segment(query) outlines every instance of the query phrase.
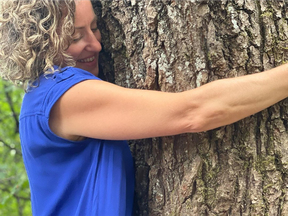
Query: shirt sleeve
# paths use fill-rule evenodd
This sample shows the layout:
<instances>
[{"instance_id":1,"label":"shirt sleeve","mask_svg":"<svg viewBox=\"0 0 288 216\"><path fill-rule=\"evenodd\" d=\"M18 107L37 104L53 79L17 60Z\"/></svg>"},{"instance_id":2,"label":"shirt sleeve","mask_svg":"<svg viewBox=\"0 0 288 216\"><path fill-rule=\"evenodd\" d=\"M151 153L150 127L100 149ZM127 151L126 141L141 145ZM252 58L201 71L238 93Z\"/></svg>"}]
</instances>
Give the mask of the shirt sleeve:
<instances>
[{"instance_id":1,"label":"shirt sleeve","mask_svg":"<svg viewBox=\"0 0 288 216\"><path fill-rule=\"evenodd\" d=\"M100 80L99 78L88 72L78 68L70 67L54 75L55 76L51 79L54 79L52 86L48 91L44 101L43 102L43 107L44 113L47 118L49 118L50 112L55 103L58 101L61 96L73 86L83 81L88 80L94 79L95 80Z\"/></svg>"}]
</instances>

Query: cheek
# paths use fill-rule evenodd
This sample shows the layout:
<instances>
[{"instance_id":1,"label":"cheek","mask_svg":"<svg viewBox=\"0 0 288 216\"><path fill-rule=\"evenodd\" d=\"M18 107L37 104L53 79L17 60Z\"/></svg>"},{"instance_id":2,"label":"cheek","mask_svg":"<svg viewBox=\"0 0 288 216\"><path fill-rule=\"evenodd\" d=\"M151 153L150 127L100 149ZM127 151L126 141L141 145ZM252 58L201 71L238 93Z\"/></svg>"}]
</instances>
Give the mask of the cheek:
<instances>
[{"instance_id":1,"label":"cheek","mask_svg":"<svg viewBox=\"0 0 288 216\"><path fill-rule=\"evenodd\" d=\"M67 50L66 52L68 52L66 53L72 56L74 60L77 60L77 58L81 53L83 49L80 45L74 44L72 44Z\"/></svg>"}]
</instances>

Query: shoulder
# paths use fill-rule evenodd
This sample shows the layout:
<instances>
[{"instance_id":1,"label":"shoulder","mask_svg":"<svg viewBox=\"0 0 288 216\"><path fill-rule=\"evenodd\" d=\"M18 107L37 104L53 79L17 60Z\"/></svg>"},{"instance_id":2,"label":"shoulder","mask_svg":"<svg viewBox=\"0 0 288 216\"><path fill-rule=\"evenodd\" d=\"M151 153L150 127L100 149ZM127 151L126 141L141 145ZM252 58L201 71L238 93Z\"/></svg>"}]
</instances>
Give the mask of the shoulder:
<instances>
[{"instance_id":1,"label":"shoulder","mask_svg":"<svg viewBox=\"0 0 288 216\"><path fill-rule=\"evenodd\" d=\"M39 91L39 89L48 89L53 88L56 84L66 80L72 82L74 81L72 80L83 79L93 79L100 80L99 78L92 74L87 71L83 70L79 68L72 67L68 67L60 68L56 66L54 66L54 71L49 70L45 73L41 74L39 78L27 88L27 93L34 92L32 93Z\"/></svg>"},{"instance_id":2,"label":"shoulder","mask_svg":"<svg viewBox=\"0 0 288 216\"><path fill-rule=\"evenodd\" d=\"M48 84L48 86L52 87L53 85L61 82L67 80L67 82L78 82L76 81L80 79L80 80L93 79L100 80L99 78L87 71L83 70L79 68L71 67L65 67L61 69L55 68L55 72L50 74L49 73L43 74L40 78L40 83L39 87L44 86Z\"/></svg>"},{"instance_id":3,"label":"shoulder","mask_svg":"<svg viewBox=\"0 0 288 216\"><path fill-rule=\"evenodd\" d=\"M67 91L72 87L81 82L87 80L100 80L99 78L88 72L84 70L78 68L72 67L65 67L59 70L55 66L55 73L50 73L42 74L39 78L39 80L35 82L28 88L23 100L21 113L25 113L27 109L31 114L31 111L44 112L48 115L52 107L59 98Z\"/></svg>"}]
</instances>

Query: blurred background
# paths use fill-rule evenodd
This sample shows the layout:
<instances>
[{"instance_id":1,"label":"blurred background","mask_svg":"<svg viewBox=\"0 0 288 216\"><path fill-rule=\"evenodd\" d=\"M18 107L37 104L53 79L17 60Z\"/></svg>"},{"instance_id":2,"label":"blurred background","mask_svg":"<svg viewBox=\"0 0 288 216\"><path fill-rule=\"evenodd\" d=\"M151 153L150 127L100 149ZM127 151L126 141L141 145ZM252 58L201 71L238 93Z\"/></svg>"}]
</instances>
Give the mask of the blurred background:
<instances>
[{"instance_id":1,"label":"blurred background","mask_svg":"<svg viewBox=\"0 0 288 216\"><path fill-rule=\"evenodd\" d=\"M23 162L20 144L19 131L19 116L22 98L24 94L23 90L12 85L11 84L0 79L0 216L26 216L32 215L31 208L29 184Z\"/></svg>"}]
</instances>

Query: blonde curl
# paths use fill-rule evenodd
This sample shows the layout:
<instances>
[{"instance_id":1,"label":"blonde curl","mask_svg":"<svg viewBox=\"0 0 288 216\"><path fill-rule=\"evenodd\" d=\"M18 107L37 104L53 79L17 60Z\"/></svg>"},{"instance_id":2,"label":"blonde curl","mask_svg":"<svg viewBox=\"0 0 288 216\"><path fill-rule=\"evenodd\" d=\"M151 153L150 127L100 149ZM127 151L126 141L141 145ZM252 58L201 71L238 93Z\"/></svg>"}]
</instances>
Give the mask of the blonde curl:
<instances>
[{"instance_id":1,"label":"blonde curl","mask_svg":"<svg viewBox=\"0 0 288 216\"><path fill-rule=\"evenodd\" d=\"M72 41L72 36L74 32L74 22L75 4L74 0L2 0L0 3L0 76L5 79L11 81L16 84L24 86L31 84L38 79L41 74L54 73L53 65L57 64L60 68L64 66L75 66L75 62L72 57L65 53Z\"/></svg>"}]
</instances>

